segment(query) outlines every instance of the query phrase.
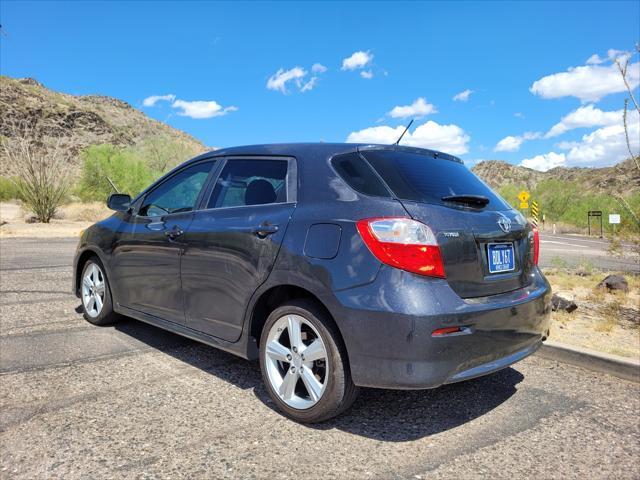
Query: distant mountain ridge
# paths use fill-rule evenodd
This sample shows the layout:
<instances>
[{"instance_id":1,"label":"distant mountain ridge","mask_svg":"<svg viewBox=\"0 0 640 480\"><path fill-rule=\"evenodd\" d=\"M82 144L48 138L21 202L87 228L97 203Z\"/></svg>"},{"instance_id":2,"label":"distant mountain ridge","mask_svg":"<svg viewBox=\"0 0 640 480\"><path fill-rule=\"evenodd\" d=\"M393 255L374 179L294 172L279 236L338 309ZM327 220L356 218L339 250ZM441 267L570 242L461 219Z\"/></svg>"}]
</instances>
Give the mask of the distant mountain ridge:
<instances>
[{"instance_id":1,"label":"distant mountain ridge","mask_svg":"<svg viewBox=\"0 0 640 480\"><path fill-rule=\"evenodd\" d=\"M498 189L506 185L518 185L533 190L540 181L552 179L563 181L578 181L585 190L597 193L611 193L626 194L640 191L640 172L633 159L629 159L610 167L595 168L575 167L557 167L543 172L497 160L482 161L473 167L472 171L493 188Z\"/></svg>"},{"instance_id":2,"label":"distant mountain ridge","mask_svg":"<svg viewBox=\"0 0 640 480\"><path fill-rule=\"evenodd\" d=\"M166 138L183 146L184 150L195 155L208 149L205 145L190 135L151 118L122 100L102 95L73 95L56 92L45 87L32 78L16 79L0 75L0 136L12 136L15 132L11 126L17 124L32 124L36 122L44 122L50 135L63 138L65 147L70 154L74 164L79 164L79 153L89 145L108 143L118 146L132 146L154 137ZM12 168L4 157L4 153L0 151L0 174L12 174Z\"/></svg>"}]
</instances>

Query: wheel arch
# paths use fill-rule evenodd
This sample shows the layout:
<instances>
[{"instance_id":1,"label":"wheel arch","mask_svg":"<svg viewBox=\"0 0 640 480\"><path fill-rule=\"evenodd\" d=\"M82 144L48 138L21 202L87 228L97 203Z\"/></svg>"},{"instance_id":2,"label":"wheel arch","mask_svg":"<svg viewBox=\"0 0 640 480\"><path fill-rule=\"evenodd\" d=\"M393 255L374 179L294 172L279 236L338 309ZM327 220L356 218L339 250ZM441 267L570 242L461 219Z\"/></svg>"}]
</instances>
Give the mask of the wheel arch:
<instances>
[{"instance_id":1,"label":"wheel arch","mask_svg":"<svg viewBox=\"0 0 640 480\"><path fill-rule=\"evenodd\" d=\"M305 299L312 302L325 313L327 317L334 325L340 336L340 340L347 351L345 340L337 321L335 317L319 296L306 288L291 284L279 284L268 288L258 295L250 311L248 332L249 340L248 344L253 344L256 348L251 348L249 355L250 358L257 358L258 352L258 347L263 328L270 313L285 302L298 299Z\"/></svg>"},{"instance_id":2,"label":"wheel arch","mask_svg":"<svg viewBox=\"0 0 640 480\"><path fill-rule=\"evenodd\" d=\"M77 257L75 264L74 281L74 294L79 297L82 271L87 261L92 257L97 257L101 262L107 276L108 280L111 280L111 275L104 257L98 249L91 247L87 247Z\"/></svg>"}]
</instances>

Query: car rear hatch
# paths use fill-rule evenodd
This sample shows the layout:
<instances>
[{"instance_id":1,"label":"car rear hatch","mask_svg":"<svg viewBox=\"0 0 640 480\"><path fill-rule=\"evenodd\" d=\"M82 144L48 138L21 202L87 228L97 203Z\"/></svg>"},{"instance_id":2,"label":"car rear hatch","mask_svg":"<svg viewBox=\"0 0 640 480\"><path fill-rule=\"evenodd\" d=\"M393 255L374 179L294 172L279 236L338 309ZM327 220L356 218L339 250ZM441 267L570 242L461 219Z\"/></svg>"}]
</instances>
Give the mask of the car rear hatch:
<instances>
[{"instance_id":1,"label":"car rear hatch","mask_svg":"<svg viewBox=\"0 0 640 480\"><path fill-rule=\"evenodd\" d=\"M470 171L455 157L417 149L397 148L362 149L361 153L378 173L405 208L411 217L428 225L436 236L440 248L447 280L454 291L462 298L482 297L504 293L528 286L531 280L529 273L533 265L532 259L533 239L532 231L525 219Z\"/></svg>"}]
</instances>

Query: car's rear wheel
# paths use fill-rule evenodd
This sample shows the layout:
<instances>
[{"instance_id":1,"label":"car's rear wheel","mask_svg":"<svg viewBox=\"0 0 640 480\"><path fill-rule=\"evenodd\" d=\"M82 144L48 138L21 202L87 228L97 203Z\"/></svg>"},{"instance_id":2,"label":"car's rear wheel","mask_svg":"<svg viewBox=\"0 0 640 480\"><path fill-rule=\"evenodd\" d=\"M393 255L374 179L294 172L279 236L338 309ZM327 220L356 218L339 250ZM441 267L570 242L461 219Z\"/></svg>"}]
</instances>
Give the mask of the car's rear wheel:
<instances>
[{"instance_id":1,"label":"car's rear wheel","mask_svg":"<svg viewBox=\"0 0 640 480\"><path fill-rule=\"evenodd\" d=\"M112 299L108 281L102 264L97 257L91 257L84 265L81 276L81 295L84 319L95 325L107 325L113 323L118 320L118 315L113 311L112 304Z\"/></svg>"},{"instance_id":2,"label":"car's rear wheel","mask_svg":"<svg viewBox=\"0 0 640 480\"><path fill-rule=\"evenodd\" d=\"M323 421L338 415L351 406L357 395L357 388L351 380L345 349L340 336L332 321L325 312L312 302L304 300L295 300L279 307L268 317L261 336L260 349L260 360L263 380L270 395L282 412L289 417L301 422L312 423Z\"/></svg>"}]
</instances>

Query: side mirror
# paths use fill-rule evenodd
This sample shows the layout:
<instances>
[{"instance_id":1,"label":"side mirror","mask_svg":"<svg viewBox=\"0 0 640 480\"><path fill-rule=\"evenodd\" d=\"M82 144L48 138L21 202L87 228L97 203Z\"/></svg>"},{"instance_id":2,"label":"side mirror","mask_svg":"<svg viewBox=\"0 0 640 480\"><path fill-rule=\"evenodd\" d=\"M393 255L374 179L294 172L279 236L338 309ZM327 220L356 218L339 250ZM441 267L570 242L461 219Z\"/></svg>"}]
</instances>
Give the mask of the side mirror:
<instances>
[{"instance_id":1,"label":"side mirror","mask_svg":"<svg viewBox=\"0 0 640 480\"><path fill-rule=\"evenodd\" d=\"M107 201L107 205L109 209L120 212L126 212L130 209L131 205L131 198L129 194L124 194L114 193L109 196Z\"/></svg>"}]
</instances>

